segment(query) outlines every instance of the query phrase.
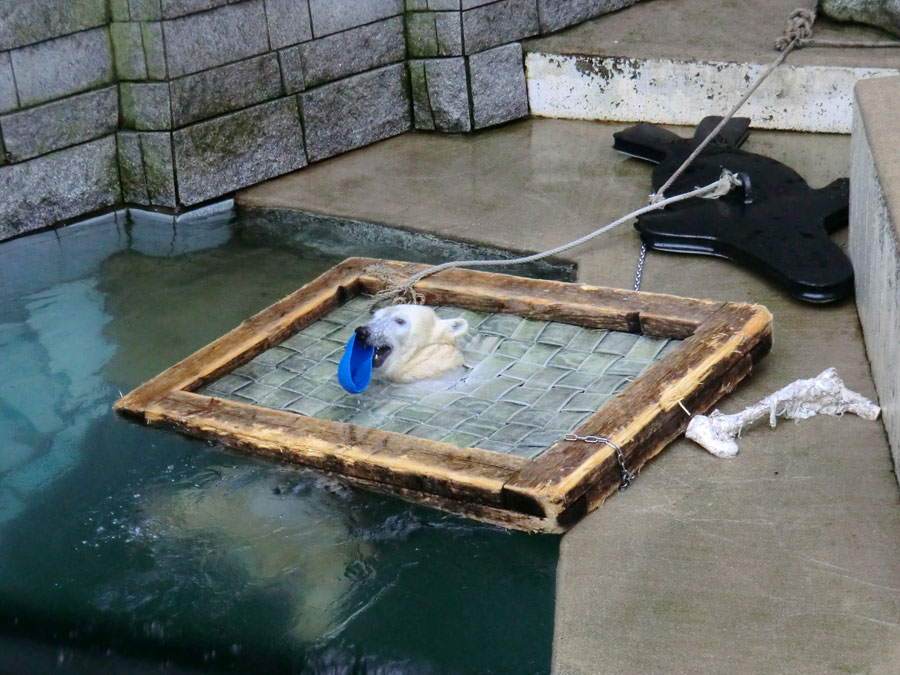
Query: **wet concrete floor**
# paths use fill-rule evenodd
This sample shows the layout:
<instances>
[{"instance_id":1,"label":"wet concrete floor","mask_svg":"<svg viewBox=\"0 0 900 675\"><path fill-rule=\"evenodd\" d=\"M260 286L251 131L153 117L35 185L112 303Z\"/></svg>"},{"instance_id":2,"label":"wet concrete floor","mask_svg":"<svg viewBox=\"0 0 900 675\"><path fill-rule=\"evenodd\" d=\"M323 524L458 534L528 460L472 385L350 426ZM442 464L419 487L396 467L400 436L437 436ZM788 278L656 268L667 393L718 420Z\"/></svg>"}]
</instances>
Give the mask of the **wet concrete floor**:
<instances>
[{"instance_id":1,"label":"wet concrete floor","mask_svg":"<svg viewBox=\"0 0 900 675\"><path fill-rule=\"evenodd\" d=\"M558 572L553 672L562 673L900 673L900 514L898 490L883 426L848 415L746 430L734 460L717 459L685 439L675 442L646 467L631 489L612 498L563 537ZM519 250L536 251L576 238L646 203L651 167L612 152L612 133L623 126L574 121L528 120L468 136L406 134L246 190L237 197L240 204L289 208L384 223ZM694 297L764 303L775 316L775 347L752 376L719 405L727 413L736 412L795 379L810 377L833 365L850 387L871 398L875 395L853 300L822 307L793 301L766 282L724 260L650 252L647 259L642 290ZM744 148L788 163L817 188L849 172L849 136L754 132ZM570 253L579 266L579 280L593 284L631 288L639 246L638 236L628 224ZM846 231L835 236L843 245Z\"/></svg>"}]
</instances>

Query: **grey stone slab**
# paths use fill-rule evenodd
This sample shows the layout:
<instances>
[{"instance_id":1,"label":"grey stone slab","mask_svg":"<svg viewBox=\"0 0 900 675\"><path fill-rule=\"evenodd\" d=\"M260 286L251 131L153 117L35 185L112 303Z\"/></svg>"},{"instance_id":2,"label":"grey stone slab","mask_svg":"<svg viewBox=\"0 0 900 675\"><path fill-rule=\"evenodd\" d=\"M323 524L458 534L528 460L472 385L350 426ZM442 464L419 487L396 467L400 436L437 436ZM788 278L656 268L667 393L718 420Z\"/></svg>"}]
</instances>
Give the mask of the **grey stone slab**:
<instances>
[{"instance_id":1,"label":"grey stone slab","mask_svg":"<svg viewBox=\"0 0 900 675\"><path fill-rule=\"evenodd\" d=\"M164 80L168 78L162 22L147 22L141 24L141 33L148 78L154 80Z\"/></svg>"},{"instance_id":2,"label":"grey stone slab","mask_svg":"<svg viewBox=\"0 0 900 675\"><path fill-rule=\"evenodd\" d=\"M222 6L235 0L160 0L161 4L161 9L163 18L174 18Z\"/></svg>"},{"instance_id":3,"label":"grey stone slab","mask_svg":"<svg viewBox=\"0 0 900 675\"><path fill-rule=\"evenodd\" d=\"M356 0L309 0L313 35L319 37L359 26L403 13L403 0L367 0L363 2Z\"/></svg>"},{"instance_id":4,"label":"grey stone slab","mask_svg":"<svg viewBox=\"0 0 900 675\"><path fill-rule=\"evenodd\" d=\"M411 57L455 56L463 53L462 25L460 12L432 12L409 12L406 16L408 51Z\"/></svg>"},{"instance_id":5,"label":"grey stone slab","mask_svg":"<svg viewBox=\"0 0 900 675\"><path fill-rule=\"evenodd\" d=\"M435 126L429 96L425 72L425 60L412 59L408 63L411 93L413 108L413 125L416 130L434 130Z\"/></svg>"},{"instance_id":6,"label":"grey stone slab","mask_svg":"<svg viewBox=\"0 0 900 675\"><path fill-rule=\"evenodd\" d=\"M555 31L598 16L630 6L634 4L639 0L537 0L541 32L545 33Z\"/></svg>"},{"instance_id":7,"label":"grey stone slab","mask_svg":"<svg viewBox=\"0 0 900 675\"><path fill-rule=\"evenodd\" d=\"M305 87L305 83L303 71L303 66L300 46L295 46L278 52L279 63L281 70L282 80L286 94L293 94L302 91Z\"/></svg>"},{"instance_id":8,"label":"grey stone slab","mask_svg":"<svg viewBox=\"0 0 900 675\"><path fill-rule=\"evenodd\" d=\"M86 31L12 51L10 55L21 105L33 105L111 83L114 79L113 59L108 29L103 28Z\"/></svg>"},{"instance_id":9,"label":"grey stone slab","mask_svg":"<svg viewBox=\"0 0 900 675\"><path fill-rule=\"evenodd\" d=\"M107 22L107 13L106 0L0 0L0 51L16 48L103 25Z\"/></svg>"},{"instance_id":10,"label":"grey stone slab","mask_svg":"<svg viewBox=\"0 0 900 675\"><path fill-rule=\"evenodd\" d=\"M140 24L135 22L110 23L110 33L115 62L116 73L119 80L142 80L147 78L147 67L145 59Z\"/></svg>"},{"instance_id":11,"label":"grey stone slab","mask_svg":"<svg viewBox=\"0 0 900 675\"><path fill-rule=\"evenodd\" d=\"M311 161L317 161L404 132L410 128L410 109L406 81L406 68L404 64L396 64L341 80L300 94L305 125L307 150Z\"/></svg>"},{"instance_id":12,"label":"grey stone slab","mask_svg":"<svg viewBox=\"0 0 900 675\"><path fill-rule=\"evenodd\" d=\"M126 22L131 20L131 18L128 0L110 0L110 17L113 22Z\"/></svg>"},{"instance_id":13,"label":"grey stone slab","mask_svg":"<svg viewBox=\"0 0 900 675\"><path fill-rule=\"evenodd\" d=\"M817 5L823 13L834 20L870 24L900 37L900 5L894 0L821 0Z\"/></svg>"},{"instance_id":14,"label":"grey stone slab","mask_svg":"<svg viewBox=\"0 0 900 675\"><path fill-rule=\"evenodd\" d=\"M179 199L184 205L194 204L302 167L306 165L303 138L296 98L292 97L274 101L184 128L174 133L175 163L177 172Z\"/></svg>"},{"instance_id":15,"label":"grey stone slab","mask_svg":"<svg viewBox=\"0 0 900 675\"><path fill-rule=\"evenodd\" d=\"M265 0L265 5L268 25L270 44L273 49L278 49L312 39L311 23L308 0Z\"/></svg>"},{"instance_id":16,"label":"grey stone slab","mask_svg":"<svg viewBox=\"0 0 900 675\"><path fill-rule=\"evenodd\" d=\"M521 45L514 43L469 56L474 127L478 129L527 116L529 111Z\"/></svg>"},{"instance_id":17,"label":"grey stone slab","mask_svg":"<svg viewBox=\"0 0 900 675\"><path fill-rule=\"evenodd\" d=\"M463 57L434 59L425 61L425 67L428 97L435 128L444 132L467 132L472 128L465 61Z\"/></svg>"},{"instance_id":18,"label":"grey stone slab","mask_svg":"<svg viewBox=\"0 0 900 675\"><path fill-rule=\"evenodd\" d=\"M168 132L154 133L140 133L141 146L146 185L150 205L174 208L177 204L175 169L172 147L173 143L172 134Z\"/></svg>"},{"instance_id":19,"label":"grey stone slab","mask_svg":"<svg viewBox=\"0 0 900 675\"><path fill-rule=\"evenodd\" d=\"M305 86L310 87L329 82L354 74L401 61L405 58L406 51L402 16L387 19L311 41L300 46L304 74Z\"/></svg>"},{"instance_id":20,"label":"grey stone slab","mask_svg":"<svg viewBox=\"0 0 900 675\"><path fill-rule=\"evenodd\" d=\"M143 164L140 136L137 132L120 132L116 134L118 159L123 201L127 204L150 205L146 184L146 179Z\"/></svg>"},{"instance_id":21,"label":"grey stone slab","mask_svg":"<svg viewBox=\"0 0 900 675\"><path fill-rule=\"evenodd\" d=\"M263 0L252 0L244 3L225 5L211 11L194 14L163 22L168 72L170 77L177 77L248 58L267 51L269 47Z\"/></svg>"},{"instance_id":22,"label":"grey stone slab","mask_svg":"<svg viewBox=\"0 0 900 675\"><path fill-rule=\"evenodd\" d=\"M142 83L122 82L119 87L122 122L125 128L137 130L170 130L172 125L172 119L169 89L169 85L165 83Z\"/></svg>"},{"instance_id":23,"label":"grey stone slab","mask_svg":"<svg viewBox=\"0 0 900 675\"><path fill-rule=\"evenodd\" d=\"M129 0L131 19L135 21L156 21L162 18L161 0Z\"/></svg>"},{"instance_id":24,"label":"grey stone slab","mask_svg":"<svg viewBox=\"0 0 900 675\"><path fill-rule=\"evenodd\" d=\"M9 52L0 52L0 112L4 112L16 108L18 103Z\"/></svg>"},{"instance_id":25,"label":"grey stone slab","mask_svg":"<svg viewBox=\"0 0 900 675\"><path fill-rule=\"evenodd\" d=\"M463 33L466 54L470 54L527 37L537 35L540 31L536 0L502 0L494 3L467 10L462 13Z\"/></svg>"},{"instance_id":26,"label":"grey stone slab","mask_svg":"<svg viewBox=\"0 0 900 675\"><path fill-rule=\"evenodd\" d=\"M118 109L117 88L114 86L34 107L0 117L0 125L9 161L18 162L114 133L118 125Z\"/></svg>"},{"instance_id":27,"label":"grey stone slab","mask_svg":"<svg viewBox=\"0 0 900 675\"><path fill-rule=\"evenodd\" d=\"M461 9L460 0L427 0L427 8L431 10L458 10Z\"/></svg>"},{"instance_id":28,"label":"grey stone slab","mask_svg":"<svg viewBox=\"0 0 900 675\"><path fill-rule=\"evenodd\" d=\"M179 78L171 82L172 110L175 127L179 127L224 113L254 105L280 96L282 90L281 77L277 55L272 53Z\"/></svg>"},{"instance_id":29,"label":"grey stone slab","mask_svg":"<svg viewBox=\"0 0 900 675\"><path fill-rule=\"evenodd\" d=\"M20 234L52 225L62 220L111 206L120 201L119 177L116 162L116 137L111 136L63 150L28 161L0 168L0 194L5 195L0 201L0 240Z\"/></svg>"}]
</instances>

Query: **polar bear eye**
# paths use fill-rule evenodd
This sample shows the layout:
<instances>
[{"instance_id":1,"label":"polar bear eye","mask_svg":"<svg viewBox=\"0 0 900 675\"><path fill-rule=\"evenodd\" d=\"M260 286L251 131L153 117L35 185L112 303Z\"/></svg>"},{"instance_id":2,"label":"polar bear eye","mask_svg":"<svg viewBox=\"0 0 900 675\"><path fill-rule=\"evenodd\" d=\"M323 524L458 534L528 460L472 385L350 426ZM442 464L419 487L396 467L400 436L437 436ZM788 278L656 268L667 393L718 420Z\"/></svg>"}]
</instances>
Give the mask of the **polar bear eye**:
<instances>
[{"instance_id":1,"label":"polar bear eye","mask_svg":"<svg viewBox=\"0 0 900 675\"><path fill-rule=\"evenodd\" d=\"M395 320L396 324L401 326L406 324L406 320L405 319L401 317L396 317Z\"/></svg>"}]
</instances>

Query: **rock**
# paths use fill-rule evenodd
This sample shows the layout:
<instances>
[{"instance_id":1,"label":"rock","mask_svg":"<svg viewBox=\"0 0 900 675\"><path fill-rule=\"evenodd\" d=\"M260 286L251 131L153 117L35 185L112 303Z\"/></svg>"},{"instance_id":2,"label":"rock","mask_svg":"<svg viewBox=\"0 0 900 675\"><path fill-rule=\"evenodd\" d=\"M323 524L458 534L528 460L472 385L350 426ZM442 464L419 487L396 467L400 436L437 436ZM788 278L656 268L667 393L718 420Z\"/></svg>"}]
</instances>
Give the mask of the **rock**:
<instances>
[{"instance_id":1,"label":"rock","mask_svg":"<svg viewBox=\"0 0 900 675\"><path fill-rule=\"evenodd\" d=\"M308 42L300 46L305 84L308 88L403 60L406 54L403 19L398 16Z\"/></svg>"},{"instance_id":2,"label":"rock","mask_svg":"<svg viewBox=\"0 0 900 675\"><path fill-rule=\"evenodd\" d=\"M173 133L179 200L184 205L196 204L244 187L304 167L307 161L303 146L303 134L296 97L288 97L195 124Z\"/></svg>"},{"instance_id":3,"label":"rock","mask_svg":"<svg viewBox=\"0 0 900 675\"><path fill-rule=\"evenodd\" d=\"M601 15L607 13L633 5L640 0L538 0L538 7L541 31L545 33L552 32Z\"/></svg>"},{"instance_id":4,"label":"rock","mask_svg":"<svg viewBox=\"0 0 900 675\"><path fill-rule=\"evenodd\" d=\"M362 25L393 16L400 15L403 11L403 0L309 0L310 11L314 36L319 37Z\"/></svg>"},{"instance_id":5,"label":"rock","mask_svg":"<svg viewBox=\"0 0 900 675\"><path fill-rule=\"evenodd\" d=\"M145 59L141 33L141 24L133 22L118 22L110 24L110 32L115 60L115 69L120 80L142 80L147 78L147 67Z\"/></svg>"},{"instance_id":6,"label":"rock","mask_svg":"<svg viewBox=\"0 0 900 675\"><path fill-rule=\"evenodd\" d=\"M82 32L12 51L11 58L21 106L26 106L52 100L111 83L115 78L112 53L108 30L104 27Z\"/></svg>"},{"instance_id":7,"label":"rock","mask_svg":"<svg viewBox=\"0 0 900 675\"><path fill-rule=\"evenodd\" d=\"M417 124L417 128L434 129L445 132L465 132L471 130L471 126L466 68L464 57L453 58L431 59L411 62L423 69L421 85L417 76L413 76L414 111ZM418 72L411 68L411 72Z\"/></svg>"},{"instance_id":8,"label":"rock","mask_svg":"<svg viewBox=\"0 0 900 675\"><path fill-rule=\"evenodd\" d=\"M463 11L462 16L465 51L470 54L539 34L540 30L536 0L500 0L500 1Z\"/></svg>"},{"instance_id":9,"label":"rock","mask_svg":"<svg viewBox=\"0 0 900 675\"><path fill-rule=\"evenodd\" d=\"M115 132L118 124L118 102L117 89L113 86L9 114L0 118L0 123L9 161L19 162L64 148L98 138Z\"/></svg>"},{"instance_id":10,"label":"rock","mask_svg":"<svg viewBox=\"0 0 900 675\"><path fill-rule=\"evenodd\" d=\"M830 18L840 21L849 21L867 24L880 28L900 38L900 0L820 0L819 9Z\"/></svg>"},{"instance_id":11,"label":"rock","mask_svg":"<svg viewBox=\"0 0 900 675\"><path fill-rule=\"evenodd\" d=\"M277 49L309 40L312 38L309 9L307 0L266 0L266 12L270 38L272 48Z\"/></svg>"},{"instance_id":12,"label":"rock","mask_svg":"<svg viewBox=\"0 0 900 675\"><path fill-rule=\"evenodd\" d=\"M107 24L106 0L0 0L0 51L8 50Z\"/></svg>"},{"instance_id":13,"label":"rock","mask_svg":"<svg viewBox=\"0 0 900 675\"><path fill-rule=\"evenodd\" d=\"M116 144L114 135L63 150L26 162L0 168L0 194L7 195L0 203L0 240L45 227L82 214L112 206L120 201L119 177L116 162Z\"/></svg>"},{"instance_id":14,"label":"rock","mask_svg":"<svg viewBox=\"0 0 900 675\"><path fill-rule=\"evenodd\" d=\"M273 52L264 55L179 78L171 82L172 109L175 127L180 127L224 113L248 107L280 96L282 83L277 56Z\"/></svg>"},{"instance_id":15,"label":"rock","mask_svg":"<svg viewBox=\"0 0 900 675\"><path fill-rule=\"evenodd\" d=\"M529 110L521 44L513 43L475 54L469 57L474 125L476 129L487 127L527 116Z\"/></svg>"},{"instance_id":16,"label":"rock","mask_svg":"<svg viewBox=\"0 0 900 675\"><path fill-rule=\"evenodd\" d=\"M307 148L310 161L316 161L402 133L410 129L410 108L406 82L406 64L397 64L347 78L303 92L300 96L303 111Z\"/></svg>"},{"instance_id":17,"label":"rock","mask_svg":"<svg viewBox=\"0 0 900 675\"><path fill-rule=\"evenodd\" d=\"M119 86L122 123L126 128L137 130L169 130L172 125L169 85L165 83L123 82Z\"/></svg>"},{"instance_id":18,"label":"rock","mask_svg":"<svg viewBox=\"0 0 900 675\"><path fill-rule=\"evenodd\" d=\"M252 0L244 3L226 5L212 11L190 15L164 22L166 58L169 77L173 78L211 68L260 54L269 50L265 13L263 0Z\"/></svg>"},{"instance_id":19,"label":"rock","mask_svg":"<svg viewBox=\"0 0 900 675\"><path fill-rule=\"evenodd\" d=\"M459 11L442 11L438 12L428 11L426 12L409 12L406 16L407 36L409 53L411 57L455 56L463 54L462 39L462 25Z\"/></svg>"},{"instance_id":20,"label":"rock","mask_svg":"<svg viewBox=\"0 0 900 675\"><path fill-rule=\"evenodd\" d=\"M8 52L0 52L0 113L14 109L17 105L17 98L9 54Z\"/></svg>"}]
</instances>

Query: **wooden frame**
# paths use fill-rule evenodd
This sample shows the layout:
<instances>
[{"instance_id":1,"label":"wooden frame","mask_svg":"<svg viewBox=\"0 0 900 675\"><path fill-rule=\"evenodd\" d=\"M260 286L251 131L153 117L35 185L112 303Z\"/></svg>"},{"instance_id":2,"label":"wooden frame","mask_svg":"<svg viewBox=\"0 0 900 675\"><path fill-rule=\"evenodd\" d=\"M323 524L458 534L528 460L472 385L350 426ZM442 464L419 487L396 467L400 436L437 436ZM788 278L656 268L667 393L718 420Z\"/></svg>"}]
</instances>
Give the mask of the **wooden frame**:
<instances>
[{"instance_id":1,"label":"wooden frame","mask_svg":"<svg viewBox=\"0 0 900 675\"><path fill-rule=\"evenodd\" d=\"M560 441L534 460L478 449L461 449L449 444L205 396L193 392L278 343L360 293L372 294L425 268L418 264L351 257L120 399L114 408L151 424L171 427L191 435L220 441L230 446L335 473L360 485L487 522L519 530L562 533L600 504L620 486L621 472L614 449L607 444ZM685 430L689 418L682 405L693 413L706 413L747 374L772 345L771 315L763 306L706 301L465 270L447 270L424 279L416 287L428 304L452 305L481 312L510 313L533 318L684 340L680 345L573 431L579 435L603 435L621 448L628 470L635 472Z\"/></svg>"}]
</instances>

